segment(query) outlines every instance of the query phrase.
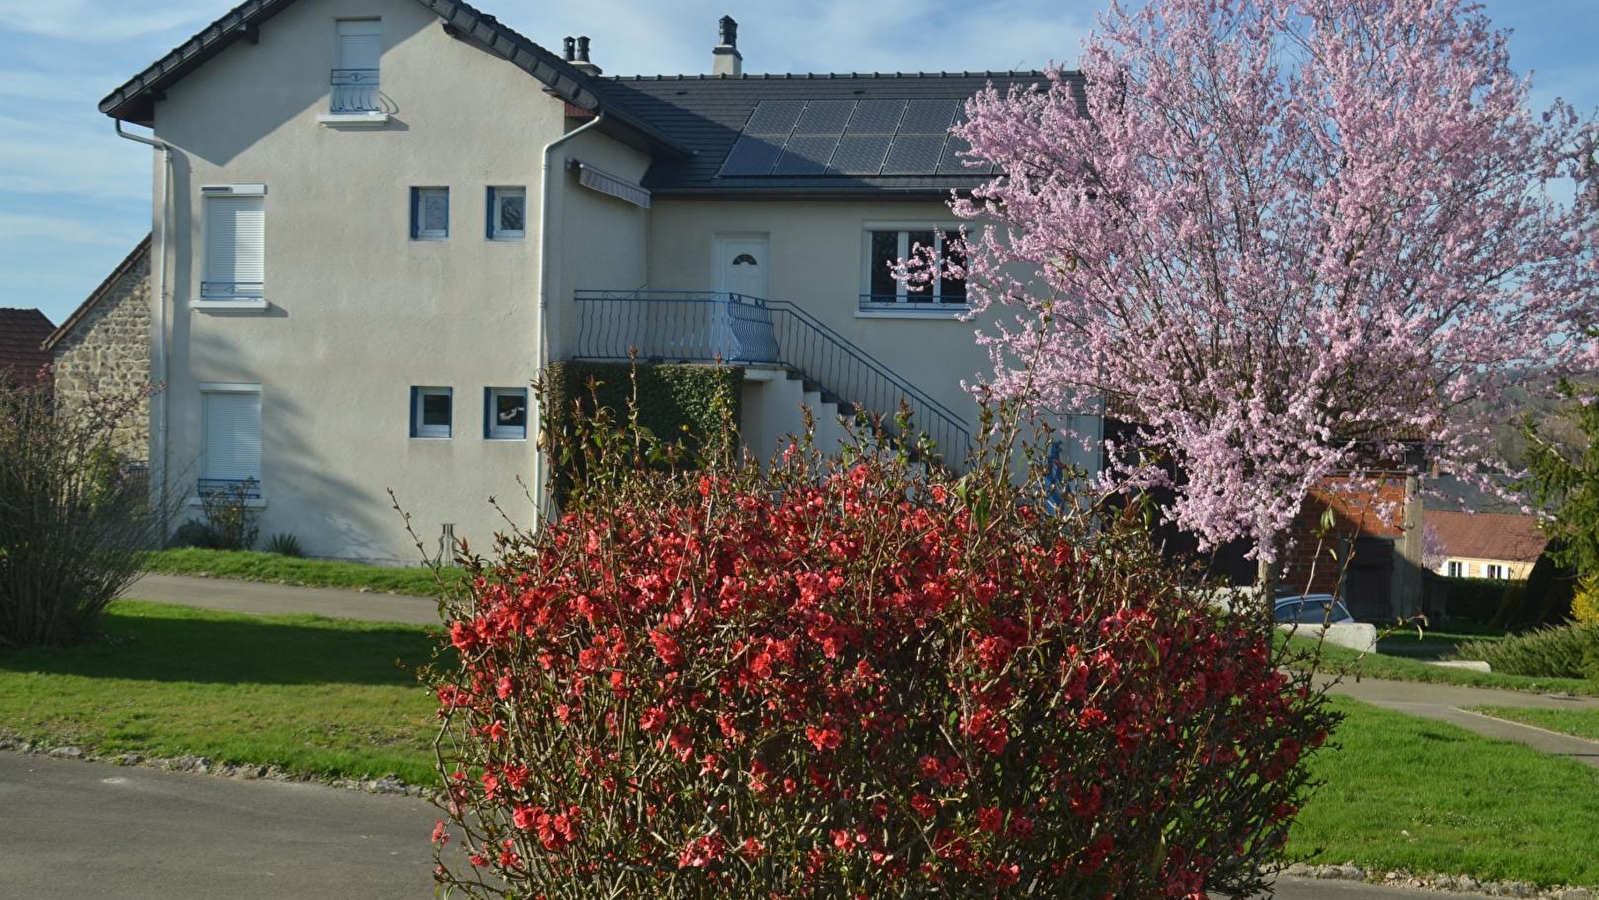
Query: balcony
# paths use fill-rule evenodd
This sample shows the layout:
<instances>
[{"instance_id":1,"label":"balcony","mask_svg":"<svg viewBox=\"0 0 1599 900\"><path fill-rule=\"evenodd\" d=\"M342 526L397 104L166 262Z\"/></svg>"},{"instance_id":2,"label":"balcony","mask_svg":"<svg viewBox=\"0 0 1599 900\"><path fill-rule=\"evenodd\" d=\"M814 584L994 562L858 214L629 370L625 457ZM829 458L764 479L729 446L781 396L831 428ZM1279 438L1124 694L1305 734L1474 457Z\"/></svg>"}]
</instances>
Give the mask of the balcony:
<instances>
[{"instance_id":1,"label":"balcony","mask_svg":"<svg viewBox=\"0 0 1599 900\"><path fill-rule=\"evenodd\" d=\"M379 69L334 69L331 73L331 93L330 114L335 117L350 116L354 117L365 116L386 118L379 82Z\"/></svg>"}]
</instances>

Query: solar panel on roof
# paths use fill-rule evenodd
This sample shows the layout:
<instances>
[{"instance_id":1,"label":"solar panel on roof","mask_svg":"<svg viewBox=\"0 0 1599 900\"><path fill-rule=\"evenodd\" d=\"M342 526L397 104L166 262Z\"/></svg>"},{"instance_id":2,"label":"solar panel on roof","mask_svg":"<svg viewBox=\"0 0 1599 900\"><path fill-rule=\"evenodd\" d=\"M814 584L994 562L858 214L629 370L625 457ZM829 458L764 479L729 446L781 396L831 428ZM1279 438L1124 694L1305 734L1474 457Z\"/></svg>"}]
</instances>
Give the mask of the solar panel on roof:
<instances>
[{"instance_id":1,"label":"solar panel on roof","mask_svg":"<svg viewBox=\"0 0 1599 900\"><path fill-rule=\"evenodd\" d=\"M943 134L915 134L907 135L902 133L895 139L889 151L882 171L883 175L928 174L935 171L945 139Z\"/></svg>"},{"instance_id":2,"label":"solar panel on roof","mask_svg":"<svg viewBox=\"0 0 1599 900\"><path fill-rule=\"evenodd\" d=\"M773 171L773 175L818 175L826 172L828 161L840 139L836 136L804 136L796 135L789 140L784 152Z\"/></svg>"},{"instance_id":3,"label":"solar panel on roof","mask_svg":"<svg viewBox=\"0 0 1599 900\"><path fill-rule=\"evenodd\" d=\"M846 134L839 142L828 170L829 174L850 175L876 175L880 171L889 145L892 140L891 135L852 135Z\"/></svg>"},{"instance_id":4,"label":"solar panel on roof","mask_svg":"<svg viewBox=\"0 0 1599 900\"><path fill-rule=\"evenodd\" d=\"M946 132L950 126L959 103L953 100L912 100L908 104L899 128L899 134L941 134Z\"/></svg>"},{"instance_id":5,"label":"solar panel on roof","mask_svg":"<svg viewBox=\"0 0 1599 900\"><path fill-rule=\"evenodd\" d=\"M906 104L904 100L873 100L860 101L845 131L846 134L870 134L893 135L897 129Z\"/></svg>"},{"instance_id":6,"label":"solar panel on roof","mask_svg":"<svg viewBox=\"0 0 1599 900\"><path fill-rule=\"evenodd\" d=\"M857 101L849 100L813 100L808 103L794 130L794 134L811 135L835 135L842 134Z\"/></svg>"},{"instance_id":7,"label":"solar panel on roof","mask_svg":"<svg viewBox=\"0 0 1599 900\"><path fill-rule=\"evenodd\" d=\"M989 166L985 164L979 167L970 167L965 164L965 158L961 154L970 152L970 144L964 139L952 134L947 141L941 158L937 166L937 174L949 174L980 175L984 174L989 170Z\"/></svg>"},{"instance_id":8,"label":"solar panel on roof","mask_svg":"<svg viewBox=\"0 0 1599 900\"><path fill-rule=\"evenodd\" d=\"M744 135L739 138L722 166L720 174L727 176L755 176L768 174L782 152L781 139L776 142L766 138Z\"/></svg>"},{"instance_id":9,"label":"solar panel on roof","mask_svg":"<svg viewBox=\"0 0 1599 900\"><path fill-rule=\"evenodd\" d=\"M804 100L766 100L758 103L743 131L744 134L767 135L779 134L786 135L792 131L805 105Z\"/></svg>"}]
</instances>

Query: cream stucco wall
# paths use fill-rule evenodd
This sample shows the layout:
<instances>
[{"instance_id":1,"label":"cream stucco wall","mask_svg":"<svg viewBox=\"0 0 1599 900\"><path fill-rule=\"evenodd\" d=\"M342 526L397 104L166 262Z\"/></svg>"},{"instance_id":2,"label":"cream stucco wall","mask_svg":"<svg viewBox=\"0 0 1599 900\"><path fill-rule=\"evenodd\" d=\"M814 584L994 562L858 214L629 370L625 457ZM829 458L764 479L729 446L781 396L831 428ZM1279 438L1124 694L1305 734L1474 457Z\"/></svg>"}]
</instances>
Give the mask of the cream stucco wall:
<instances>
[{"instance_id":1,"label":"cream stucco wall","mask_svg":"<svg viewBox=\"0 0 1599 900\"><path fill-rule=\"evenodd\" d=\"M969 431L975 422L978 407L960 383L987 376L989 360L974 339L977 324L950 318L868 318L857 312L867 266L865 236L869 229L921 226L959 227L944 201L733 201L660 199L655 204L649 239L649 287L658 290L714 290L717 286L716 235L766 235L770 244L769 298L793 302L960 416Z\"/></svg>"},{"instance_id":2,"label":"cream stucco wall","mask_svg":"<svg viewBox=\"0 0 1599 900\"><path fill-rule=\"evenodd\" d=\"M514 476L532 474L534 441L485 441L482 426L485 388L527 386L537 370L538 222L541 147L566 130L563 107L522 70L445 34L436 18L411 0L317 0L295 4L262 25L258 44L239 41L171 89L156 107L156 135L174 145L172 239L162 248L168 263L166 467L174 489L197 476L202 456L200 383L259 383L262 401L262 534L291 530L314 555L404 561L417 557L385 492L392 487L431 550L445 521L481 548L502 522L486 501L493 494L521 522L533 517ZM242 183L266 184L265 312L194 310L202 269L201 186ZM317 123L328 107L336 19L374 17L382 19L381 87L392 116L385 128L339 129ZM454 391L453 436L447 441L409 438L411 386L450 386ZM524 241L490 242L484 232L488 186L526 186L530 221ZM411 186L448 186L451 203L449 240L416 242L408 237Z\"/></svg>"},{"instance_id":3,"label":"cream stucco wall","mask_svg":"<svg viewBox=\"0 0 1599 900\"><path fill-rule=\"evenodd\" d=\"M1447 557L1444 562L1437 567L1436 572L1441 575L1449 575L1449 563L1460 563L1465 569L1459 577L1476 578L1489 578L1487 570L1488 565L1500 565L1505 571L1504 578L1511 580L1525 580L1530 574L1533 565L1527 562L1480 558L1456 557Z\"/></svg>"}]
</instances>

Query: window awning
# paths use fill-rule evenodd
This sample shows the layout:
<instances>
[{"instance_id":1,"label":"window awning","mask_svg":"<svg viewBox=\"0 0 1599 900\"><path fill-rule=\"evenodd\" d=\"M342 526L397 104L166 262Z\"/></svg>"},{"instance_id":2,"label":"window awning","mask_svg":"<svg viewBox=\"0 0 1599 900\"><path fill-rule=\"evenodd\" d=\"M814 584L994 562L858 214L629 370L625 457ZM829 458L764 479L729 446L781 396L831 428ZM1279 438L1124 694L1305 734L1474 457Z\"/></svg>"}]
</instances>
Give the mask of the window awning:
<instances>
[{"instance_id":1,"label":"window awning","mask_svg":"<svg viewBox=\"0 0 1599 900\"><path fill-rule=\"evenodd\" d=\"M579 182L594 191L616 198L643 208L651 208L651 195L648 189L635 182L613 175L584 162L574 160L571 165L579 170Z\"/></svg>"}]
</instances>

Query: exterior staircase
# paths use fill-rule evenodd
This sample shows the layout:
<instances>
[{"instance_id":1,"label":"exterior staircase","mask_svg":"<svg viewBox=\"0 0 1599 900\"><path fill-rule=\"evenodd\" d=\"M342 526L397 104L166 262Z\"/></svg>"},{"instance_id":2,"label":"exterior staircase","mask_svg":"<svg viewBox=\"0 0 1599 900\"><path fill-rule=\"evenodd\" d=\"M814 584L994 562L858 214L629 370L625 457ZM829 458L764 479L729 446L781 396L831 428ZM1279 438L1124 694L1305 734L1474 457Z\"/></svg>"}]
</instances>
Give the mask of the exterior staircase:
<instances>
[{"instance_id":1,"label":"exterior staircase","mask_svg":"<svg viewBox=\"0 0 1599 900\"><path fill-rule=\"evenodd\" d=\"M911 413L913 429L930 437L936 446L937 462L959 470L970 446L970 433L959 416L802 308L790 302L719 292L638 291L577 291L575 298L579 311L578 359L623 361L635 356L645 362L721 363L745 366L748 387L745 393L745 437L752 450L764 458L775 450L775 435L799 432L801 403L811 409L815 425L814 445L829 451L847 436L838 418L852 419L859 411L878 418L891 441L903 440L894 421L903 404Z\"/></svg>"}]
</instances>

